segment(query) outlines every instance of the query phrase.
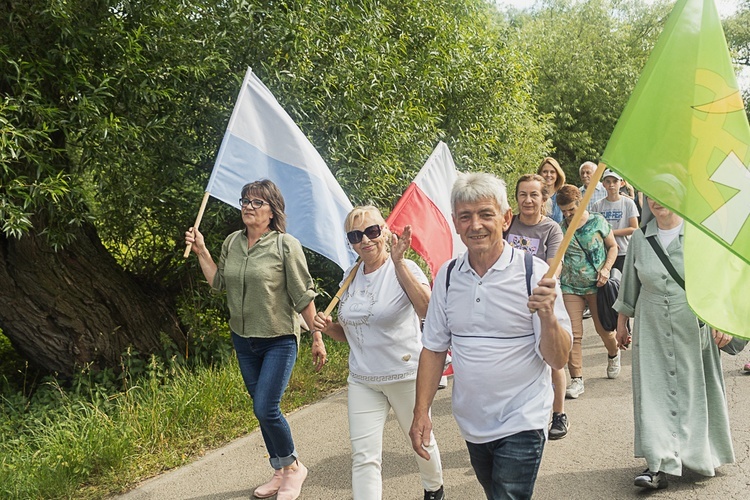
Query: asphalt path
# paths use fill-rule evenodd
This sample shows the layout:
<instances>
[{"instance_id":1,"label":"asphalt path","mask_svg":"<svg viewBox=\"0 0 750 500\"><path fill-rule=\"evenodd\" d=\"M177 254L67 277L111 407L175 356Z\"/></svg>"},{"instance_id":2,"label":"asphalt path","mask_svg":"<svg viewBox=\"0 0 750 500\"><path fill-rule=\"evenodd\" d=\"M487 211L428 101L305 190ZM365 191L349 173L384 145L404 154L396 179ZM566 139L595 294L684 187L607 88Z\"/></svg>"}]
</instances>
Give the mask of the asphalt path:
<instances>
[{"instance_id":1,"label":"asphalt path","mask_svg":"<svg viewBox=\"0 0 750 500\"><path fill-rule=\"evenodd\" d=\"M719 467L716 477L707 478L688 471L681 477L669 476L670 488L647 493L633 486L633 477L646 467L644 460L633 458L633 427L630 352L623 353L621 376L614 380L606 379L606 352L590 320L586 320L583 344L585 392L579 399L566 401L566 410L572 426L567 437L546 444L534 495L538 499L625 499L650 497L662 499L746 499L750 496L750 376L742 373L742 366L750 360L750 351L733 357L722 354L736 463ZM120 500L215 500L252 498L253 489L266 481L272 474L260 433L256 431L206 455L187 465L147 480L128 493L114 497ZM342 390L318 402L288 415L300 459L310 470L300 500L351 500L351 465L346 406L347 391ZM451 413L451 382L446 390L439 390L432 411L435 433L442 456L446 499L484 499L470 465L466 448ZM410 445L391 414L386 424L383 449L383 500L421 500L423 495L417 468Z\"/></svg>"}]
</instances>

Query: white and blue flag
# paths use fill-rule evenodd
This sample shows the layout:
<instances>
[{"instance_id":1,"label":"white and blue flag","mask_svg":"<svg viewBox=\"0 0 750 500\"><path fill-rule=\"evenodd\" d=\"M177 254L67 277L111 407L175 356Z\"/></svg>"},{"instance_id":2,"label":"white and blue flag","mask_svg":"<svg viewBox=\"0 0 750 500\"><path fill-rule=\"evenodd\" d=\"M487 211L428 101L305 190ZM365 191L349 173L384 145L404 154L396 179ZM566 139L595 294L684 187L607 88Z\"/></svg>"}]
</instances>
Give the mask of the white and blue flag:
<instances>
[{"instance_id":1,"label":"white and blue flag","mask_svg":"<svg viewBox=\"0 0 750 500\"><path fill-rule=\"evenodd\" d=\"M300 129L278 103L272 94L253 72L248 68L216 160L206 191L216 198L237 208L241 189L246 183L268 178L279 187L286 203L287 232L297 238L303 246L330 259L343 269L349 268L356 259L356 255L347 244L344 229L345 218L352 208L351 203L322 158Z\"/></svg>"}]
</instances>

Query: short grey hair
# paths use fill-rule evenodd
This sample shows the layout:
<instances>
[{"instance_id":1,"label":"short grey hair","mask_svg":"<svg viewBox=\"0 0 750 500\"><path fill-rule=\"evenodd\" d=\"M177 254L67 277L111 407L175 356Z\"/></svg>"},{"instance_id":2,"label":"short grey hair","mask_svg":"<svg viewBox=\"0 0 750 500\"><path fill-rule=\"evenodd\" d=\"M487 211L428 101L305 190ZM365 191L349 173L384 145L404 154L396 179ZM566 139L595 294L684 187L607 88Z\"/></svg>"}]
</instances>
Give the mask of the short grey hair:
<instances>
[{"instance_id":1,"label":"short grey hair","mask_svg":"<svg viewBox=\"0 0 750 500\"><path fill-rule=\"evenodd\" d=\"M592 168L595 172L597 168L597 165L593 162L589 161L585 161L579 168L579 176L581 175L582 169L585 167L583 166L588 166Z\"/></svg>"},{"instance_id":2,"label":"short grey hair","mask_svg":"<svg viewBox=\"0 0 750 500\"><path fill-rule=\"evenodd\" d=\"M451 195L451 208L454 215L457 203L473 203L483 199L491 198L496 201L502 213L505 214L510 208L507 195L506 182L490 173L476 172L470 173L460 173L452 188Z\"/></svg>"}]
</instances>

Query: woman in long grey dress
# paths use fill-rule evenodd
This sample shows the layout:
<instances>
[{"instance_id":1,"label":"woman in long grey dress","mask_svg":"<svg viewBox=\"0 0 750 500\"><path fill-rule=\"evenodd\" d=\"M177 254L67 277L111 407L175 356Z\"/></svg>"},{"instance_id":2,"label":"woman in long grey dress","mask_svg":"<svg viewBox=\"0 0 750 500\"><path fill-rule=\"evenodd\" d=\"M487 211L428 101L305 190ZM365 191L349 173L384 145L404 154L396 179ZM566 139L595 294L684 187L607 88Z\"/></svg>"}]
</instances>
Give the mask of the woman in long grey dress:
<instances>
[{"instance_id":1,"label":"woman in long grey dress","mask_svg":"<svg viewBox=\"0 0 750 500\"><path fill-rule=\"evenodd\" d=\"M684 290L672 277L647 239L653 237L679 275L683 275L683 221L679 216L649 199L648 205L655 218L644 229L633 234L625 261L619 296L614 308L619 312L617 338L620 348L628 348L631 338L626 326L627 318L634 317L632 367L632 375L635 433L635 456L645 458L648 468L635 478L635 485L643 488L660 489L667 487L667 474L680 476L684 467L706 476L715 476L715 467L734 462L719 348L732 338L705 326L699 326L699 321L689 308Z\"/></svg>"}]
</instances>

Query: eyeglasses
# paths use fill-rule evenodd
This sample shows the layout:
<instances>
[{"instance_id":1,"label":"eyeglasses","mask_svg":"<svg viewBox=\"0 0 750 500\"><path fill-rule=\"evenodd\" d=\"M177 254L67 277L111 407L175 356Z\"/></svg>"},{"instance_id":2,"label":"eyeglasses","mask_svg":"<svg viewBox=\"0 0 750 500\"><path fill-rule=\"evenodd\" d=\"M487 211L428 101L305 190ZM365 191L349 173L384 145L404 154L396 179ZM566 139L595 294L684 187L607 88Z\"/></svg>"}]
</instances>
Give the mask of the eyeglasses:
<instances>
[{"instance_id":1,"label":"eyeglasses","mask_svg":"<svg viewBox=\"0 0 750 500\"><path fill-rule=\"evenodd\" d=\"M260 209L263 205L270 204L267 202L259 199L255 199L241 198L239 201L240 205L244 208L249 206L253 209Z\"/></svg>"},{"instance_id":2,"label":"eyeglasses","mask_svg":"<svg viewBox=\"0 0 750 500\"><path fill-rule=\"evenodd\" d=\"M376 224L365 228L363 231L355 230L347 232L347 236L348 240L351 244L356 244L362 242L363 235L368 237L368 239L372 240L377 238L381 236L382 231L380 225Z\"/></svg>"}]
</instances>

